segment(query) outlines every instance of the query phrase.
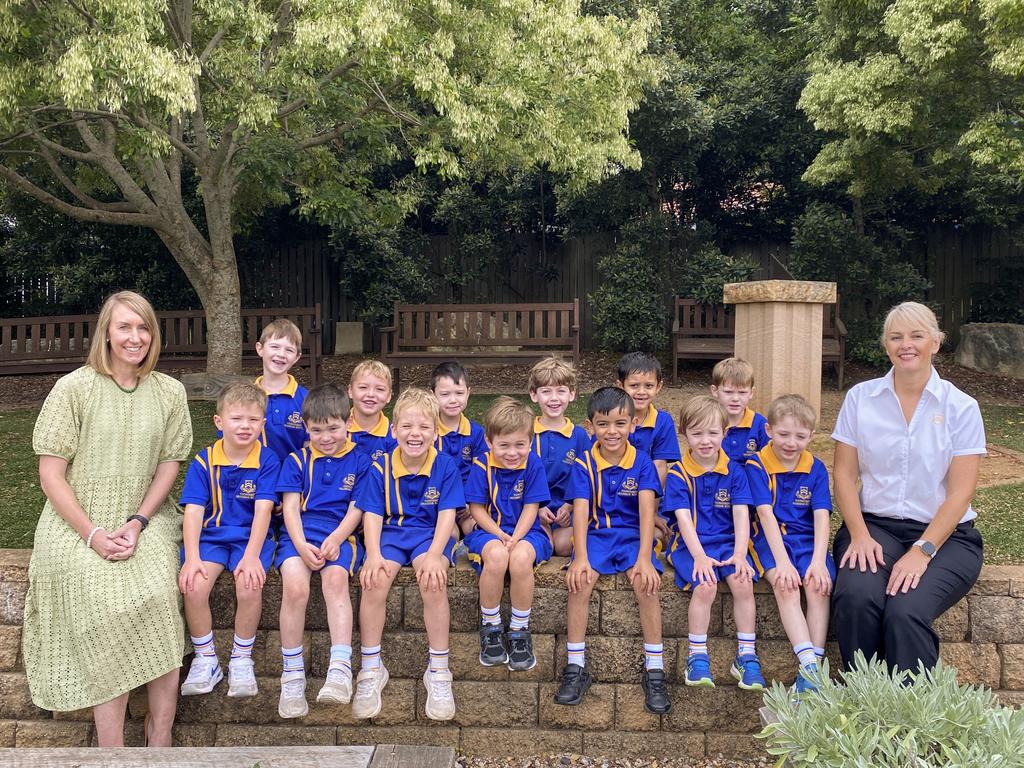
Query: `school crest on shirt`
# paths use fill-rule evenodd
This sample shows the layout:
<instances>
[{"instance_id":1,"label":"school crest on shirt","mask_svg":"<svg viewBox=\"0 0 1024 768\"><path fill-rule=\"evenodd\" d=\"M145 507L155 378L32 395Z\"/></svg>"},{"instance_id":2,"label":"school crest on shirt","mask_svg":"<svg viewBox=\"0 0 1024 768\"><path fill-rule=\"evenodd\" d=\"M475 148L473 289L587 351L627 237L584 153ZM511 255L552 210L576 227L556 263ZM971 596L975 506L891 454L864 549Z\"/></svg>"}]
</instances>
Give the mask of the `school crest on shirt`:
<instances>
[{"instance_id":1,"label":"school crest on shirt","mask_svg":"<svg viewBox=\"0 0 1024 768\"><path fill-rule=\"evenodd\" d=\"M254 499L256 491L256 484L251 479L247 479L240 486L237 498L242 499Z\"/></svg>"},{"instance_id":2,"label":"school crest on shirt","mask_svg":"<svg viewBox=\"0 0 1024 768\"><path fill-rule=\"evenodd\" d=\"M627 496L636 496L638 492L639 488L636 478L632 477L627 477L623 482L618 495Z\"/></svg>"},{"instance_id":3,"label":"school crest on shirt","mask_svg":"<svg viewBox=\"0 0 1024 768\"><path fill-rule=\"evenodd\" d=\"M569 449L564 458L562 462L570 465L575 464L576 458L576 454L574 449Z\"/></svg>"},{"instance_id":4,"label":"school crest on shirt","mask_svg":"<svg viewBox=\"0 0 1024 768\"><path fill-rule=\"evenodd\" d=\"M798 506L808 506L811 502L811 496L812 496L810 488L806 486L800 486L796 491L794 504Z\"/></svg>"},{"instance_id":5,"label":"school crest on shirt","mask_svg":"<svg viewBox=\"0 0 1024 768\"><path fill-rule=\"evenodd\" d=\"M350 473L344 477L341 487L341 490L345 491L349 491L353 490L356 478L354 473Z\"/></svg>"},{"instance_id":6,"label":"school crest on shirt","mask_svg":"<svg viewBox=\"0 0 1024 768\"><path fill-rule=\"evenodd\" d=\"M299 429L303 428L301 413L298 411L294 411L289 414L284 425L288 428Z\"/></svg>"},{"instance_id":7,"label":"school crest on shirt","mask_svg":"<svg viewBox=\"0 0 1024 768\"><path fill-rule=\"evenodd\" d=\"M731 507L731 495L728 489L722 488L716 492L714 504L716 508L727 508Z\"/></svg>"},{"instance_id":8,"label":"school crest on shirt","mask_svg":"<svg viewBox=\"0 0 1024 768\"><path fill-rule=\"evenodd\" d=\"M525 487L525 479L520 477L513 487L509 499L512 500L518 500L522 499Z\"/></svg>"},{"instance_id":9,"label":"school crest on shirt","mask_svg":"<svg viewBox=\"0 0 1024 768\"><path fill-rule=\"evenodd\" d=\"M464 445L461 450L461 455L463 460L468 462L472 460L472 449L470 445Z\"/></svg>"},{"instance_id":10,"label":"school crest on shirt","mask_svg":"<svg viewBox=\"0 0 1024 768\"><path fill-rule=\"evenodd\" d=\"M747 455L751 455L757 452L758 448L756 440L754 438L750 438L747 442L746 449Z\"/></svg>"},{"instance_id":11,"label":"school crest on shirt","mask_svg":"<svg viewBox=\"0 0 1024 768\"><path fill-rule=\"evenodd\" d=\"M387 452L383 449L379 448L372 453L371 456L372 461L377 461L383 457Z\"/></svg>"},{"instance_id":12,"label":"school crest on shirt","mask_svg":"<svg viewBox=\"0 0 1024 768\"><path fill-rule=\"evenodd\" d=\"M430 505L439 503L440 493L436 487L428 487L425 491L423 495L422 503Z\"/></svg>"}]
</instances>

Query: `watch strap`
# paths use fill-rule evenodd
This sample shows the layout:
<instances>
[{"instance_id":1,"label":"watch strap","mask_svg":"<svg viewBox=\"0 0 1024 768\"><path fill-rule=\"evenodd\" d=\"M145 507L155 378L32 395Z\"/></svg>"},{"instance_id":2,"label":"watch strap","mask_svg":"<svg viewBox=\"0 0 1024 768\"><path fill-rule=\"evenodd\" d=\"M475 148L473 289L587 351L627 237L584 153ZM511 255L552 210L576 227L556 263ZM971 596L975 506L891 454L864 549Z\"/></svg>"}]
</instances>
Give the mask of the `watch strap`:
<instances>
[{"instance_id":1,"label":"watch strap","mask_svg":"<svg viewBox=\"0 0 1024 768\"><path fill-rule=\"evenodd\" d=\"M125 522L137 521L139 522L143 531L148 527L150 521L147 517L140 514L132 514Z\"/></svg>"}]
</instances>

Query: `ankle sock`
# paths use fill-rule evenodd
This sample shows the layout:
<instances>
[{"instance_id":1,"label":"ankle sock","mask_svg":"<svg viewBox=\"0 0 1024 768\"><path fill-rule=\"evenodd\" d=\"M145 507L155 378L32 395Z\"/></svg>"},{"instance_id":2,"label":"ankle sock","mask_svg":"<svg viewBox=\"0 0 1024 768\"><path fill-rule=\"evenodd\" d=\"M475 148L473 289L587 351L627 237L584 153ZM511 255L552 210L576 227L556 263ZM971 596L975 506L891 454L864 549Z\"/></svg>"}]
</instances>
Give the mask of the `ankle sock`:
<instances>
[{"instance_id":1,"label":"ankle sock","mask_svg":"<svg viewBox=\"0 0 1024 768\"><path fill-rule=\"evenodd\" d=\"M351 673L351 665L352 649L351 645L339 644L331 645L330 656L329 669L346 669Z\"/></svg>"},{"instance_id":2,"label":"ankle sock","mask_svg":"<svg viewBox=\"0 0 1024 768\"><path fill-rule=\"evenodd\" d=\"M488 626L501 626L500 605L493 608L488 608L482 605L481 606L481 616L482 624Z\"/></svg>"},{"instance_id":3,"label":"ankle sock","mask_svg":"<svg viewBox=\"0 0 1024 768\"><path fill-rule=\"evenodd\" d=\"M585 654L585 642L581 642L577 643L567 642L568 664L575 664L581 667L585 667L586 663Z\"/></svg>"},{"instance_id":4,"label":"ankle sock","mask_svg":"<svg viewBox=\"0 0 1024 768\"><path fill-rule=\"evenodd\" d=\"M651 644L644 643L645 663L645 670L657 669L664 670L663 647L663 643Z\"/></svg>"},{"instance_id":5,"label":"ankle sock","mask_svg":"<svg viewBox=\"0 0 1024 768\"><path fill-rule=\"evenodd\" d=\"M190 638L197 656L212 657L216 658L216 652L213 632L211 630L207 635L200 637L190 636Z\"/></svg>"},{"instance_id":6,"label":"ankle sock","mask_svg":"<svg viewBox=\"0 0 1024 768\"><path fill-rule=\"evenodd\" d=\"M304 661L303 646L301 645L294 648L281 648L283 663L283 673L297 672L304 673Z\"/></svg>"},{"instance_id":7,"label":"ankle sock","mask_svg":"<svg viewBox=\"0 0 1024 768\"><path fill-rule=\"evenodd\" d=\"M246 639L242 639L236 633L233 637L233 642L231 656L231 660L240 659L249 659L251 658L256 636Z\"/></svg>"},{"instance_id":8,"label":"ankle sock","mask_svg":"<svg viewBox=\"0 0 1024 768\"><path fill-rule=\"evenodd\" d=\"M707 635L705 634L698 635L689 633L688 638L689 647L688 656L701 655L699 654L707 655Z\"/></svg>"},{"instance_id":9,"label":"ankle sock","mask_svg":"<svg viewBox=\"0 0 1024 768\"><path fill-rule=\"evenodd\" d=\"M814 647L814 651L819 663L825 658L826 653L826 649L821 647Z\"/></svg>"},{"instance_id":10,"label":"ankle sock","mask_svg":"<svg viewBox=\"0 0 1024 768\"><path fill-rule=\"evenodd\" d=\"M382 666L381 657L381 646L377 645L371 647L361 646L361 669L371 670L380 668Z\"/></svg>"},{"instance_id":11,"label":"ankle sock","mask_svg":"<svg viewBox=\"0 0 1024 768\"><path fill-rule=\"evenodd\" d=\"M756 633L737 633L738 647L737 656L740 657L750 655L756 655Z\"/></svg>"},{"instance_id":12,"label":"ankle sock","mask_svg":"<svg viewBox=\"0 0 1024 768\"><path fill-rule=\"evenodd\" d=\"M449 650L446 648L442 650L436 650L429 647L429 670L433 673L448 670L449 654Z\"/></svg>"},{"instance_id":13,"label":"ankle sock","mask_svg":"<svg viewBox=\"0 0 1024 768\"><path fill-rule=\"evenodd\" d=\"M509 629L513 631L525 630L528 629L531 615L531 609L520 610L513 606L511 610L511 616Z\"/></svg>"},{"instance_id":14,"label":"ankle sock","mask_svg":"<svg viewBox=\"0 0 1024 768\"><path fill-rule=\"evenodd\" d=\"M797 657L800 666L803 667L817 664L817 657L813 645L809 642L805 642L793 646L793 650Z\"/></svg>"}]
</instances>

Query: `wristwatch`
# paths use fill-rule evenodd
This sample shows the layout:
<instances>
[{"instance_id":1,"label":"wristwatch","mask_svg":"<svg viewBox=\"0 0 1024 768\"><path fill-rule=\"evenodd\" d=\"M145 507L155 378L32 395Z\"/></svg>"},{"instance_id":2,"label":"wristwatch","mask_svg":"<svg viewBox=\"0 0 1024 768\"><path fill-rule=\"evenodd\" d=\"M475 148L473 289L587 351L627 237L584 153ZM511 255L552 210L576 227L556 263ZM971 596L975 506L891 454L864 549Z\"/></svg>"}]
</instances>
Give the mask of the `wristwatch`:
<instances>
[{"instance_id":1,"label":"wristwatch","mask_svg":"<svg viewBox=\"0 0 1024 768\"><path fill-rule=\"evenodd\" d=\"M135 514L127 518L126 522L136 521L140 523L141 527L141 531L144 531L147 527L150 521L147 517L139 514Z\"/></svg>"},{"instance_id":2,"label":"wristwatch","mask_svg":"<svg viewBox=\"0 0 1024 768\"><path fill-rule=\"evenodd\" d=\"M915 542L912 546L918 547L927 555L931 558L935 557L938 548L932 542L922 539Z\"/></svg>"}]
</instances>

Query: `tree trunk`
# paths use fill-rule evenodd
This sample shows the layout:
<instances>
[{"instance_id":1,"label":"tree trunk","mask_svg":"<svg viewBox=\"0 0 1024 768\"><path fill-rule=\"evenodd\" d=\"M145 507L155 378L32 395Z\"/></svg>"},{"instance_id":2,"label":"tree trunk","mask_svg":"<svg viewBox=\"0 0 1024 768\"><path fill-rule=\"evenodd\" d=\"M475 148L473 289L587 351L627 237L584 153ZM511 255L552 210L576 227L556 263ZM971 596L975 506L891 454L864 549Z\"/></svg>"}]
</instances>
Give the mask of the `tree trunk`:
<instances>
[{"instance_id":1,"label":"tree trunk","mask_svg":"<svg viewBox=\"0 0 1024 768\"><path fill-rule=\"evenodd\" d=\"M856 234L863 236L865 232L864 214L862 197L856 196L852 198L852 206L853 220L855 227Z\"/></svg>"}]
</instances>

